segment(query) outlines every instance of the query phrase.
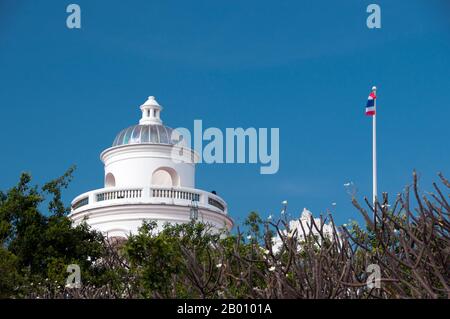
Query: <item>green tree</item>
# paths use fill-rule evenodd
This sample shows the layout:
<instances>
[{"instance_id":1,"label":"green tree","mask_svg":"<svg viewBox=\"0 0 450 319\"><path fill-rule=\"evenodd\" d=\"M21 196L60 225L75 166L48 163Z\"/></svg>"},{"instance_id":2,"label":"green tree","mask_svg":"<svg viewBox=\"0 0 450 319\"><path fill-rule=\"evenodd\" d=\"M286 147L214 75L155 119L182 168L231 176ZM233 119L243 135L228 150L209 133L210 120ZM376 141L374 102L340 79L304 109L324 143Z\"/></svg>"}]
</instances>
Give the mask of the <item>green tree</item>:
<instances>
[{"instance_id":1,"label":"green tree","mask_svg":"<svg viewBox=\"0 0 450 319\"><path fill-rule=\"evenodd\" d=\"M18 261L16 256L0 246L0 298L8 298L13 297L18 287L21 283L21 277L18 272Z\"/></svg>"},{"instance_id":2,"label":"green tree","mask_svg":"<svg viewBox=\"0 0 450 319\"><path fill-rule=\"evenodd\" d=\"M149 297L174 297L175 294L178 298L185 297L192 297L192 289L190 293L183 281L187 273L186 251L195 254L195 260L201 263L207 258L207 252L211 245L219 240L219 234L212 234L209 230L208 225L193 222L185 224L172 225L166 224L161 231L157 231L157 224L154 222L143 223L137 235L130 236L125 246L125 252L130 262L131 268L138 276L144 296Z\"/></svg>"},{"instance_id":3,"label":"green tree","mask_svg":"<svg viewBox=\"0 0 450 319\"><path fill-rule=\"evenodd\" d=\"M103 250L102 242L103 238L101 234L90 230L86 223L73 228L71 221L66 217L71 207L65 207L62 201L62 190L69 186L74 168L72 167L63 175L47 183L41 189L37 186L31 186L31 175L27 173L22 174L17 185L13 187L5 193L0 193L0 236L2 260L0 268L6 268L10 271L0 271L1 293L7 293L12 281L16 282L19 275L23 282L31 281L42 282L56 282L62 286L67 276L66 269L69 264L78 264L82 271L83 279L95 281L98 273L101 269L93 264L102 256ZM48 201L48 214L41 213L42 204ZM47 194L51 196L48 200Z\"/></svg>"}]
</instances>

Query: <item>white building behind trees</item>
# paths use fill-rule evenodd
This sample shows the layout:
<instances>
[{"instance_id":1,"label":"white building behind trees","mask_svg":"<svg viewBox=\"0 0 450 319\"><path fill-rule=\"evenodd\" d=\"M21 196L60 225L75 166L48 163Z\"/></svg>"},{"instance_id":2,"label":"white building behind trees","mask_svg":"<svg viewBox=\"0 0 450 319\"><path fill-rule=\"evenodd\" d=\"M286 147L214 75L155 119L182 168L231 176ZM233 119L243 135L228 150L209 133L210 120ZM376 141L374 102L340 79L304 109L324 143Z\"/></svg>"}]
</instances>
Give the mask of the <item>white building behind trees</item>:
<instances>
[{"instance_id":1,"label":"white building behind trees","mask_svg":"<svg viewBox=\"0 0 450 319\"><path fill-rule=\"evenodd\" d=\"M288 229L281 230L282 237L296 238L298 241L300 243L305 241L306 237L312 235L316 237L319 243L323 242L322 241L322 236L326 238L330 240L334 240L334 236L335 230L333 226L330 222L326 223L319 218L314 218L312 214L308 209L304 208L299 219L290 220L288 224ZM273 239L273 250L278 252L281 248L282 244L282 239L278 233ZM322 235L319 232L320 229L322 231ZM340 238L338 233L336 238Z\"/></svg>"}]
</instances>

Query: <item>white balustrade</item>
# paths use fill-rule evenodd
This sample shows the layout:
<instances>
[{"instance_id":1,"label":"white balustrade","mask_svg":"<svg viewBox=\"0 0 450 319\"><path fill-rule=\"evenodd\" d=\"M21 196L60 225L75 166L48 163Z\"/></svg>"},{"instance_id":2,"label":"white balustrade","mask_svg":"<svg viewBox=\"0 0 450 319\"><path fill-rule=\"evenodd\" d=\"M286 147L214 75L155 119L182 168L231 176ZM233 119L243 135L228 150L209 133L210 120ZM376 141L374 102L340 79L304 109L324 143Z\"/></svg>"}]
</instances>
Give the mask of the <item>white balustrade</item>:
<instances>
[{"instance_id":1,"label":"white balustrade","mask_svg":"<svg viewBox=\"0 0 450 319\"><path fill-rule=\"evenodd\" d=\"M111 202L123 201L127 203L151 203L151 199L166 200L171 200L167 204L172 204L174 200L185 205L191 205L193 201L210 208L218 209L227 215L227 207L224 201L218 196L214 194L200 190L180 187L167 187L153 186L149 188L105 188L89 192L81 195L74 199L72 203L72 213L86 206L98 203L104 204Z\"/></svg>"}]
</instances>

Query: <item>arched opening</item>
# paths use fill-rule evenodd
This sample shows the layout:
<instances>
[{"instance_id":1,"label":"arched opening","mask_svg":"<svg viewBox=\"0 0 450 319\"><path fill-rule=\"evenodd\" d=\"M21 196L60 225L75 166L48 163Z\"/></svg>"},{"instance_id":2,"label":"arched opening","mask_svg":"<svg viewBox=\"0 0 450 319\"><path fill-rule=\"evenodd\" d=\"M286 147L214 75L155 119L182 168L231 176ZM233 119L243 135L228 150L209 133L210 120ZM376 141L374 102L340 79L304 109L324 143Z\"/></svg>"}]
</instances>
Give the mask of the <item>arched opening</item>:
<instances>
[{"instance_id":1,"label":"arched opening","mask_svg":"<svg viewBox=\"0 0 450 319\"><path fill-rule=\"evenodd\" d=\"M105 178L105 187L115 187L116 185L116 183L114 175L112 173L108 173Z\"/></svg>"},{"instance_id":2,"label":"arched opening","mask_svg":"<svg viewBox=\"0 0 450 319\"><path fill-rule=\"evenodd\" d=\"M171 187L174 186L179 186L180 182L179 177L177 173L173 168L167 167L161 167L154 171L152 175L152 184L155 185Z\"/></svg>"}]
</instances>

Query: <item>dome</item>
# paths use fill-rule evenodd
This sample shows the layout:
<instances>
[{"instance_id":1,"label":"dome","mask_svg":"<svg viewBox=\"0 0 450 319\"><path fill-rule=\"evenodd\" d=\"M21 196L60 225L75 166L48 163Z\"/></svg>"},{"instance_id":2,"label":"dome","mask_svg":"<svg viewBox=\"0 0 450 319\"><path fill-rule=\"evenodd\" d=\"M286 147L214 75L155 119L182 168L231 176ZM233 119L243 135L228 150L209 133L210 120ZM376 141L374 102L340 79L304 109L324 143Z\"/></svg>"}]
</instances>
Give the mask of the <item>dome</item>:
<instances>
[{"instance_id":1,"label":"dome","mask_svg":"<svg viewBox=\"0 0 450 319\"><path fill-rule=\"evenodd\" d=\"M124 129L118 133L113 143L112 147L133 144L150 144L173 145L178 145L184 147L188 147L190 144L183 139L183 135L178 131L162 124L162 121L160 115L162 108L156 100L154 96L149 96L146 102L140 106L142 113L142 117L137 125L134 125Z\"/></svg>"},{"instance_id":2,"label":"dome","mask_svg":"<svg viewBox=\"0 0 450 319\"><path fill-rule=\"evenodd\" d=\"M175 131L173 129L160 124L149 124L145 125L139 124L124 129L118 133L114 141L112 147L116 146L132 144L159 144L174 145L178 143L179 139L173 139L172 133Z\"/></svg>"}]
</instances>

